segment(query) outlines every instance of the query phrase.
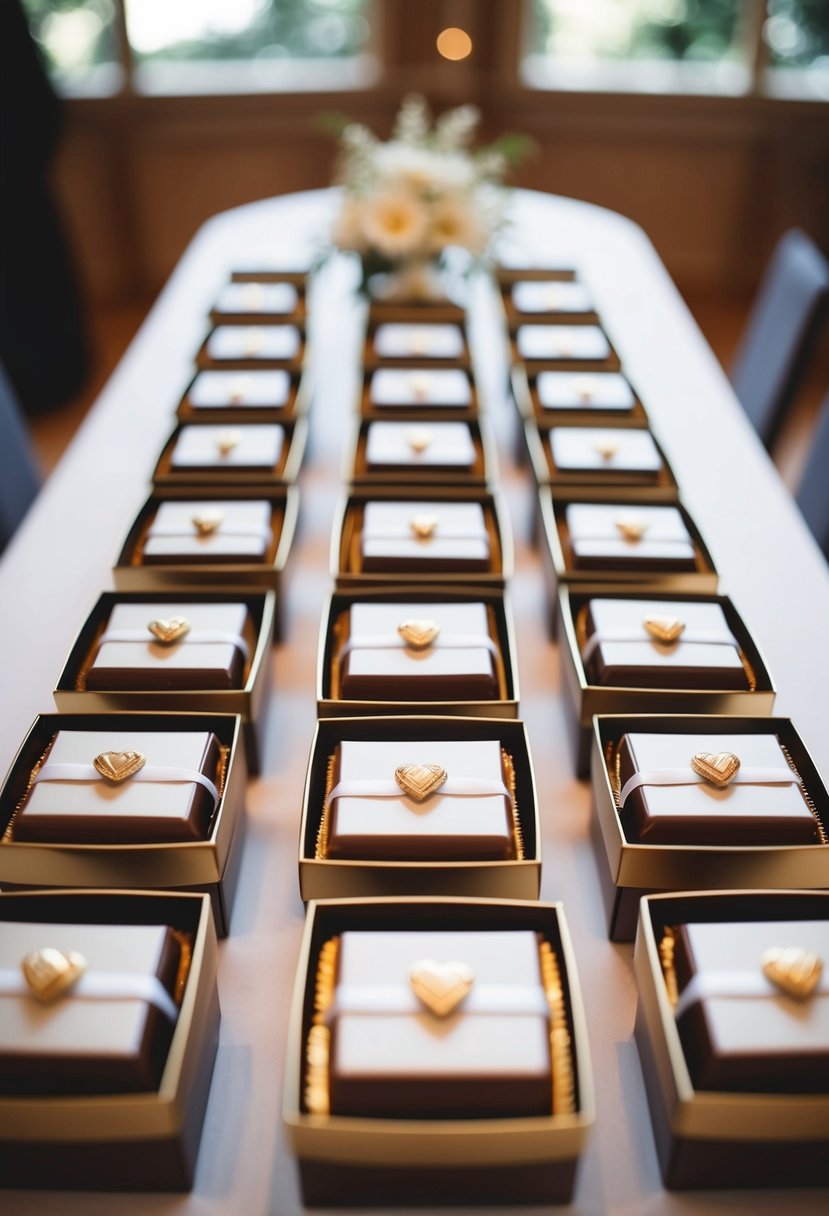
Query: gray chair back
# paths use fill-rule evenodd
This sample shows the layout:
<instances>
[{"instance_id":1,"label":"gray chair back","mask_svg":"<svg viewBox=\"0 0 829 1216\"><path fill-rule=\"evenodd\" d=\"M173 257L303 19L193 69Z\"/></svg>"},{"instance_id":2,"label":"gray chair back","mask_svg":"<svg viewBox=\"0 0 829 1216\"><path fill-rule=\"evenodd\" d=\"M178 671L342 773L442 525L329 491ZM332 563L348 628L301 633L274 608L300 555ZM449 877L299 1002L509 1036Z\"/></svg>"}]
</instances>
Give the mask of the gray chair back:
<instances>
[{"instance_id":1,"label":"gray chair back","mask_svg":"<svg viewBox=\"0 0 829 1216\"><path fill-rule=\"evenodd\" d=\"M4 549L37 493L40 485L40 477L28 432L9 381L1 364L0 367L0 553Z\"/></svg>"},{"instance_id":2,"label":"gray chair back","mask_svg":"<svg viewBox=\"0 0 829 1216\"><path fill-rule=\"evenodd\" d=\"M814 432L810 449L796 496L796 500L808 525L825 556L829 559L829 395L823 402Z\"/></svg>"},{"instance_id":3,"label":"gray chair back","mask_svg":"<svg viewBox=\"0 0 829 1216\"><path fill-rule=\"evenodd\" d=\"M731 380L739 398L767 449L772 446L807 365L811 350L829 310L829 263L807 235L794 228L781 238L763 277L731 374Z\"/></svg>"}]
</instances>

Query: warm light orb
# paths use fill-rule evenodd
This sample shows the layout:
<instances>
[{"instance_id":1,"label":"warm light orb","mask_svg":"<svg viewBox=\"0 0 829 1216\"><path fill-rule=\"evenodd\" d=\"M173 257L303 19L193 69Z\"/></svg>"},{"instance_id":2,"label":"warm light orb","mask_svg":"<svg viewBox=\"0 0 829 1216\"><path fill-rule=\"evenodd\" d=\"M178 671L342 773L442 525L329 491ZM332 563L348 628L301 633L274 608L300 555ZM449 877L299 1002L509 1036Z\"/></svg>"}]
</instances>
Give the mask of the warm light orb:
<instances>
[{"instance_id":1,"label":"warm light orb","mask_svg":"<svg viewBox=\"0 0 829 1216\"><path fill-rule=\"evenodd\" d=\"M452 61L457 61L466 58L472 51L472 39L466 31L457 27L450 27L441 31L436 40L437 50L442 57Z\"/></svg>"}]
</instances>

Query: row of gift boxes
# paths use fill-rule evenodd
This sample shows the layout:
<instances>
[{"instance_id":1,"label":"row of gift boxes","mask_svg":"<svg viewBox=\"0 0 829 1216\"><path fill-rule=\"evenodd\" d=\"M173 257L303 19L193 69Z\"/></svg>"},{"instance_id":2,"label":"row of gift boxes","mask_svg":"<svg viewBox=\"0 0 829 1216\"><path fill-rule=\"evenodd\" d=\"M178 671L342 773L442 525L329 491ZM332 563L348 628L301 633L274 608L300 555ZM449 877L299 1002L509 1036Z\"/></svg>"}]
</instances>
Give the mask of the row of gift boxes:
<instances>
[{"instance_id":1,"label":"row of gift boxes","mask_svg":"<svg viewBox=\"0 0 829 1216\"><path fill-rule=\"evenodd\" d=\"M563 906L508 900L410 897L320 901L308 908L289 1023L283 1114L285 1135L298 1158L304 1201L309 1205L419 1204L568 1202L596 1112L585 1012ZM191 1187L218 1041L217 945L206 895L68 891L1 894L4 1033L0 1050L0 1160L3 1186L129 1190L182 1190ZM829 947L827 893L763 891L650 895L641 901L633 965L639 995L635 1032L663 1177L670 1187L826 1185L825 1139L829 1126L826 984L819 966ZM745 1016L752 1022L751 1045L746 1047Z\"/></svg>"}]
</instances>

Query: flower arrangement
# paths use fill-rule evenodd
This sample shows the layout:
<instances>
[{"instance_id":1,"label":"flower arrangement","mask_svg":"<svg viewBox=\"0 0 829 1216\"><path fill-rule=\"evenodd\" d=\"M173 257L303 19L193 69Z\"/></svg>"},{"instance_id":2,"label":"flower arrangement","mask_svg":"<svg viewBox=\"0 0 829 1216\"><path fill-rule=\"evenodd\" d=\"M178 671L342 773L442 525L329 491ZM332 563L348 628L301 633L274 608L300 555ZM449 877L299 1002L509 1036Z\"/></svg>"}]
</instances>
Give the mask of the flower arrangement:
<instances>
[{"instance_id":1,"label":"flower arrangement","mask_svg":"<svg viewBox=\"0 0 829 1216\"><path fill-rule=\"evenodd\" d=\"M380 141L366 126L340 119L336 121L341 153L338 180L343 188L342 205L333 225L332 240L335 247L358 255L362 268L360 290L368 295L378 275L393 276L399 297L416 298L433 294L429 272L445 266L452 250L465 250L470 265L484 257L492 237L503 221L505 194L502 183L510 166L523 156L529 142L522 137L505 136L491 145L472 151L471 144L479 122L479 111L469 104L444 112L433 122L425 100L416 94L403 99L389 142Z\"/></svg>"}]
</instances>

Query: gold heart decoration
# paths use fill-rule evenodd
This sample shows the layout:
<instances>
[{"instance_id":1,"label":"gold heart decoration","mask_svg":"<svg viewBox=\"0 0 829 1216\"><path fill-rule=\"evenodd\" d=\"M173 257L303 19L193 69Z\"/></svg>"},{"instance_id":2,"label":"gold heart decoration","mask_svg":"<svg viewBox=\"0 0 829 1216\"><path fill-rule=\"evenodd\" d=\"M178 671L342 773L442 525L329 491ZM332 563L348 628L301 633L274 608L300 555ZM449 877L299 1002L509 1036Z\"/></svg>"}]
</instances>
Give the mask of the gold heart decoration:
<instances>
[{"instance_id":1,"label":"gold heart decoration","mask_svg":"<svg viewBox=\"0 0 829 1216\"><path fill-rule=\"evenodd\" d=\"M685 622L674 616L667 616L651 615L644 618L643 625L647 633L652 639L665 645L669 645L677 641L685 629Z\"/></svg>"},{"instance_id":2,"label":"gold heart decoration","mask_svg":"<svg viewBox=\"0 0 829 1216\"><path fill-rule=\"evenodd\" d=\"M642 540L649 526L646 520L641 517L630 515L626 515L617 517L614 522L619 533L624 540L632 542L638 542Z\"/></svg>"},{"instance_id":3,"label":"gold heart decoration","mask_svg":"<svg viewBox=\"0 0 829 1216\"><path fill-rule=\"evenodd\" d=\"M410 427L406 433L406 440L413 453L420 454L424 452L429 448L433 441L434 436L432 430L427 427Z\"/></svg>"},{"instance_id":4,"label":"gold heart decoration","mask_svg":"<svg viewBox=\"0 0 829 1216\"><path fill-rule=\"evenodd\" d=\"M761 960L763 974L783 992L799 1000L805 1000L811 995L821 978L823 967L822 961L816 953L801 947L789 947L785 948L771 948L763 953Z\"/></svg>"},{"instance_id":5,"label":"gold heart decoration","mask_svg":"<svg viewBox=\"0 0 829 1216\"><path fill-rule=\"evenodd\" d=\"M414 516L410 521L410 528L415 538L419 540L428 540L433 536L439 521L437 516L429 514L423 513Z\"/></svg>"},{"instance_id":6,"label":"gold heart decoration","mask_svg":"<svg viewBox=\"0 0 829 1216\"><path fill-rule=\"evenodd\" d=\"M422 959L414 963L409 972L409 980L412 990L425 1007L438 1017L443 1018L452 1013L465 998L474 984L475 978L474 972L466 963L459 961L452 961L441 963L431 959Z\"/></svg>"},{"instance_id":7,"label":"gold heart decoration","mask_svg":"<svg viewBox=\"0 0 829 1216\"><path fill-rule=\"evenodd\" d=\"M447 772L442 766L435 764L422 765L412 764L404 764L395 769L395 780L404 793L420 804L433 795L447 780Z\"/></svg>"},{"instance_id":8,"label":"gold heart decoration","mask_svg":"<svg viewBox=\"0 0 829 1216\"><path fill-rule=\"evenodd\" d=\"M237 430L225 430L220 433L216 440L216 447L221 455L226 456L230 454L239 444L242 438L241 433Z\"/></svg>"},{"instance_id":9,"label":"gold heart decoration","mask_svg":"<svg viewBox=\"0 0 829 1216\"><path fill-rule=\"evenodd\" d=\"M22 960L21 967L24 977L32 995L42 1003L50 1003L66 993L82 977L88 965L83 955L73 951L66 953L52 947L45 947L28 955Z\"/></svg>"},{"instance_id":10,"label":"gold heart decoration","mask_svg":"<svg viewBox=\"0 0 829 1216\"><path fill-rule=\"evenodd\" d=\"M607 436L601 436L595 440L593 445L594 449L605 461L609 461L618 453L619 447L619 443L611 437Z\"/></svg>"},{"instance_id":11,"label":"gold heart decoration","mask_svg":"<svg viewBox=\"0 0 829 1216\"><path fill-rule=\"evenodd\" d=\"M229 399L231 403L236 404L243 402L250 388L250 380L246 377L240 377L233 381L229 395Z\"/></svg>"},{"instance_id":12,"label":"gold heart decoration","mask_svg":"<svg viewBox=\"0 0 829 1216\"><path fill-rule=\"evenodd\" d=\"M224 519L223 513L218 510L208 510L192 517L191 521L199 536L206 537L215 533L219 528Z\"/></svg>"},{"instance_id":13,"label":"gold heart decoration","mask_svg":"<svg viewBox=\"0 0 829 1216\"><path fill-rule=\"evenodd\" d=\"M427 376L414 374L407 377L407 383L414 397L419 400L424 400L429 397L430 382Z\"/></svg>"},{"instance_id":14,"label":"gold heart decoration","mask_svg":"<svg viewBox=\"0 0 829 1216\"><path fill-rule=\"evenodd\" d=\"M398 627L398 633L410 649L421 650L428 648L437 638L440 632L440 626L431 619L410 619L401 623Z\"/></svg>"},{"instance_id":15,"label":"gold heart decoration","mask_svg":"<svg viewBox=\"0 0 829 1216\"><path fill-rule=\"evenodd\" d=\"M691 767L693 771L718 788L724 790L739 772L741 761L735 753L723 752L715 754L701 752L694 754L691 758Z\"/></svg>"},{"instance_id":16,"label":"gold heart decoration","mask_svg":"<svg viewBox=\"0 0 829 1216\"><path fill-rule=\"evenodd\" d=\"M157 619L150 621L147 627L149 631L157 641L164 645L171 645L185 636L191 629L190 623L185 617L175 617L167 619Z\"/></svg>"},{"instance_id":17,"label":"gold heart decoration","mask_svg":"<svg viewBox=\"0 0 829 1216\"><path fill-rule=\"evenodd\" d=\"M585 401L590 401L595 395L597 388L597 382L593 377L583 376L576 381L576 391L580 400Z\"/></svg>"},{"instance_id":18,"label":"gold heart decoration","mask_svg":"<svg viewBox=\"0 0 829 1216\"><path fill-rule=\"evenodd\" d=\"M138 772L146 764L146 758L141 752L130 750L121 752L111 751L101 753L94 758L93 763L95 769L104 779L113 784L120 784Z\"/></svg>"}]
</instances>

